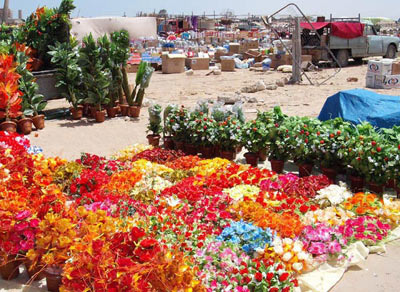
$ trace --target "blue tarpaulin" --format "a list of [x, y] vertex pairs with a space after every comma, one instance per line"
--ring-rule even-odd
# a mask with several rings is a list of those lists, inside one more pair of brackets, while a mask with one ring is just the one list
[[357, 124], [366, 121], [379, 128], [390, 128], [396, 125], [400, 125], [400, 96], [383, 95], [370, 91], [362, 89], [354, 89], [352, 90], [341, 91], [334, 95], [328, 98], [323, 107], [318, 118], [323, 121], [340, 117], [347, 121]]

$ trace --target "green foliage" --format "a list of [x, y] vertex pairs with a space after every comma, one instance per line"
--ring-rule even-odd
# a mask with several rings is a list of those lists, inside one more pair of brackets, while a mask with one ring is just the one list
[[151, 106], [150, 106], [148, 110], [149, 114], [149, 119], [148, 132], [152, 132], [153, 135], [157, 135], [161, 133], [163, 128], [161, 124], [162, 122], [161, 114], [162, 110], [162, 108], [160, 105], [156, 104]]

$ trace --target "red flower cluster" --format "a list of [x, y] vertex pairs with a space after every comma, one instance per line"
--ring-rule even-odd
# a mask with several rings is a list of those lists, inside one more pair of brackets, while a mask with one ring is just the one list
[[163, 164], [174, 161], [175, 160], [181, 157], [185, 156], [185, 154], [181, 151], [167, 150], [160, 148], [156, 148], [152, 149], [149, 149], [135, 155], [132, 159], [132, 161], [136, 161], [142, 159], [144, 159], [153, 162]]

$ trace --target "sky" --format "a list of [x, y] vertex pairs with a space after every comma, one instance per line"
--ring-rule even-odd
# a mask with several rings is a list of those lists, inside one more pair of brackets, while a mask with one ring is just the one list
[[[244, 0], [141, 0], [75, 0], [74, 2], [77, 9], [73, 12], [72, 16], [90, 17], [99, 16], [122, 16], [125, 12], [127, 16], [135, 16], [138, 11], [149, 12], [157, 11], [164, 9], [173, 14], [204, 14], [223, 13], [228, 9], [232, 10], [235, 14], [247, 14], [268, 15], [273, 13], [290, 2], [295, 2], [306, 15], [322, 15], [329, 16], [331, 12], [334, 17], [352, 17], [357, 16], [360, 12], [362, 17], [388, 17], [396, 20], [400, 18], [399, 0], [299, 0], [295, 1], [269, 0], [252, 0], [248, 2]], [[14, 11], [14, 15], [17, 15], [17, 10], [22, 8], [24, 18], [39, 6], [43, 6], [54, 7], [58, 6], [61, 0], [10, 0], [10, 8]], [[293, 14], [294, 10], [286, 10], [283, 14]], [[4, 1], [0, 0], [1, 7]]]

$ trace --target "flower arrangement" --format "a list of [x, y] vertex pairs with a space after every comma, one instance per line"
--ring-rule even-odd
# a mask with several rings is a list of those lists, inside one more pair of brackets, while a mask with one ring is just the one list
[[374, 214], [376, 210], [380, 209], [382, 207], [382, 203], [380, 199], [375, 195], [370, 193], [356, 193], [356, 194], [342, 203], [342, 207], [345, 209], [353, 212], [359, 216], [366, 215], [370, 215]]

